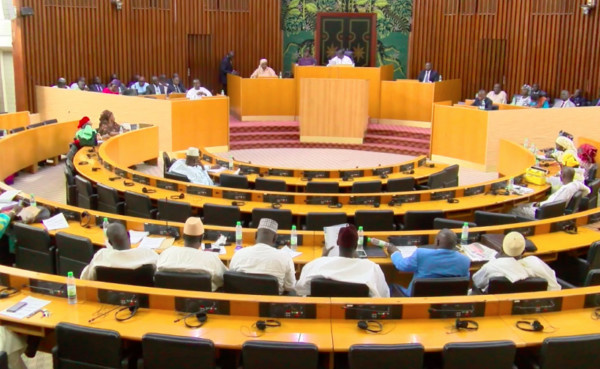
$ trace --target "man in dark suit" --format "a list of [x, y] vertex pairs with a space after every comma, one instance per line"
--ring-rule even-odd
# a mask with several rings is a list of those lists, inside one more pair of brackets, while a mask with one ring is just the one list
[[480, 90], [478, 93], [476, 98], [472, 104], [472, 106], [474, 106], [478, 107], [483, 110], [492, 110], [493, 108], [493, 103], [491, 99], [487, 97], [486, 92], [485, 90]]
[[89, 87], [89, 91], [96, 92], [102, 92], [106, 86], [101, 83], [101, 80], [99, 76], [95, 76], [93, 80], [93, 83], [88, 86]]
[[151, 79], [151, 83], [147, 86], [149, 96], [150, 95], [163, 95], [167, 93], [167, 86], [164, 85], [159, 82], [159, 80], [157, 76], [152, 76]]
[[234, 51], [229, 51], [227, 55], [221, 60], [220, 65], [220, 72], [219, 76], [220, 82], [226, 95], [227, 92], [227, 74], [236, 74], [238, 73], [234, 70], [232, 60], [234, 56]]
[[440, 77], [438, 72], [432, 69], [432, 65], [429, 61], [425, 65], [425, 69], [423, 70], [419, 73], [418, 78], [419, 82], [429, 83], [432, 82], [438, 82]]
[[175, 74], [174, 76], [171, 83], [168, 87], [167, 92], [168, 95], [172, 93], [186, 93], [187, 90], [185, 88], [180, 81], [179, 77]]

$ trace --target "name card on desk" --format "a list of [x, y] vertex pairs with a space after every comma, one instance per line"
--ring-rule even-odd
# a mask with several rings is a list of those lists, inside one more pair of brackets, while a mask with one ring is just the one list
[[464, 191], [464, 195], [465, 197], [472, 196], [484, 193], [485, 191], [485, 186], [483, 185], [479, 186], [478, 186], [467, 188]]
[[227, 199], [236, 200], [250, 201], [251, 199], [251, 193], [245, 192], [234, 191], [228, 190], [224, 190], [223, 193], [223, 198]]
[[271, 167], [268, 171], [268, 175], [271, 176], [289, 177], [293, 177], [295, 175], [294, 174], [293, 170], [277, 169], [271, 169]]
[[213, 195], [213, 189], [211, 188], [192, 186], [192, 185], [187, 187], [187, 193], [190, 194], [202, 196], [212, 197]]
[[316, 319], [316, 304], [300, 304], [278, 303], [259, 303], [259, 317], [276, 318], [305, 319]]
[[402, 172], [409, 171], [414, 169], [415, 165], [414, 163], [409, 163], [407, 164], [401, 165], [399, 168], [400, 172]]
[[148, 177], [145, 177], [137, 174], [133, 174], [132, 179], [133, 181], [141, 184], [148, 185], [150, 184], [150, 181]]

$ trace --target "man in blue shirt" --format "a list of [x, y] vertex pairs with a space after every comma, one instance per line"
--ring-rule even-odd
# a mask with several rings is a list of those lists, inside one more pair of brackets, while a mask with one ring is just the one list
[[455, 233], [447, 229], [443, 229], [437, 234], [435, 242], [435, 248], [418, 248], [411, 256], [404, 258], [400, 252], [393, 246], [388, 246], [387, 251], [391, 258], [393, 264], [398, 271], [413, 272], [413, 278], [407, 289], [400, 287], [402, 293], [407, 296], [411, 296], [412, 290], [412, 285], [415, 279], [422, 278], [466, 277], [469, 276], [470, 259], [456, 250], [457, 241], [457, 237]]

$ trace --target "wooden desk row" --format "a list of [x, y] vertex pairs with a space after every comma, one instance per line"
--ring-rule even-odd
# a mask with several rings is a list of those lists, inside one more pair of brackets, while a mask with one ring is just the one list
[[[68, 305], [65, 297], [65, 278], [20, 270], [2, 266], [0, 270], [3, 285], [22, 289], [19, 293], [0, 301], [0, 309], [5, 309], [29, 295], [52, 301], [46, 308], [51, 313], [48, 318], [39, 314], [20, 320], [0, 315], [1, 324], [14, 331], [42, 337], [46, 340], [53, 340], [52, 330], [59, 322], [67, 322], [84, 326], [118, 331], [124, 339], [139, 341], [146, 332], [211, 339], [218, 348], [239, 349], [246, 340], [263, 340], [287, 342], [306, 342], [315, 344], [322, 353], [345, 352], [354, 344], [396, 344], [416, 342], [421, 343], [427, 351], [440, 351], [446, 343], [511, 340], [519, 347], [539, 346], [546, 337], [600, 333], [600, 322], [592, 319], [593, 307], [600, 305], [600, 286], [553, 292], [541, 292], [525, 294], [421, 298], [372, 299], [358, 298], [305, 298], [285, 296], [263, 296], [235, 295], [150, 288], [77, 280], [78, 304]], [[130, 321], [118, 322], [109, 314], [92, 322], [88, 321], [111, 308], [107, 303], [117, 304], [128, 301], [135, 296], [140, 305], [139, 311]], [[182, 322], [174, 323], [180, 312], [194, 312], [203, 306], [209, 308], [208, 321], [202, 328], [186, 329]], [[451, 328], [457, 314], [479, 322], [479, 331], [457, 332]], [[524, 332], [516, 329], [515, 322], [524, 318], [537, 318], [546, 328], [544, 332]], [[370, 334], [357, 328], [356, 321], [365, 318], [381, 320], [384, 331], [380, 334]], [[269, 328], [262, 335], [251, 326], [259, 318], [278, 318], [282, 325], [278, 328]]]

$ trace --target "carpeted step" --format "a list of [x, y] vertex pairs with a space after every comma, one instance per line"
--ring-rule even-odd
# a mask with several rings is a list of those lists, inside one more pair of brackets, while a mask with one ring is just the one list
[[413, 127], [407, 126], [389, 125], [370, 123], [367, 128], [367, 133], [377, 135], [384, 136], [388, 136], [409, 137], [421, 139], [428, 139], [431, 135], [431, 129], [427, 128]]
[[260, 141], [283, 140], [292, 140], [299, 141], [300, 137], [300, 132], [262, 131], [258, 131], [254, 132], [230, 132], [230, 141], [231, 143], [239, 141]]
[[299, 122], [230, 122], [230, 133], [253, 132], [299, 132]]
[[415, 147], [420, 147], [424, 148], [429, 149], [430, 143], [429, 137], [426, 139], [409, 137], [378, 135], [367, 133], [364, 140], [364, 144], [371, 143], [380, 143], [384, 144], [404, 146]]

